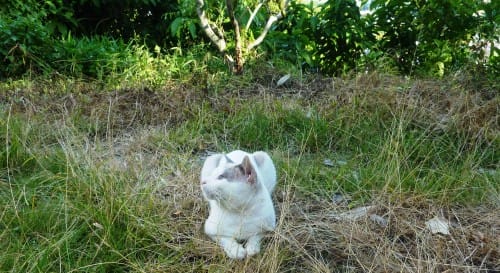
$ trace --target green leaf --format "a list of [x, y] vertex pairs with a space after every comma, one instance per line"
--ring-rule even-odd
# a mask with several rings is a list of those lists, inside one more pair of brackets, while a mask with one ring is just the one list
[[188, 28], [192, 38], [195, 39], [197, 37], [196, 30], [196, 25], [193, 21], [189, 21]]
[[170, 25], [170, 29], [171, 35], [176, 37], [179, 38], [180, 36], [180, 31], [181, 25], [183, 21], [183, 18], [181, 17], [177, 17]]

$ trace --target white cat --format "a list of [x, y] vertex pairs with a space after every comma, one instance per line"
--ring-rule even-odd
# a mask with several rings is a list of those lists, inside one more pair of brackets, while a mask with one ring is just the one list
[[215, 154], [208, 157], [204, 163], [201, 173], [201, 187], [204, 197], [209, 203], [210, 209], [209, 216], [205, 223], [205, 233], [220, 245], [229, 257], [235, 259], [240, 259], [257, 254], [260, 250], [260, 243], [264, 232], [274, 230], [276, 225], [275, 212], [271, 197], [272, 192], [276, 184], [276, 170], [271, 158], [267, 153], [259, 151], [252, 154], [243, 151], [238, 150], [225, 154]]

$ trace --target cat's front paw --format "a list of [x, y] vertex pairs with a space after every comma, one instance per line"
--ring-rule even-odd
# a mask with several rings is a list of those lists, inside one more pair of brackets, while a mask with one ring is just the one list
[[248, 256], [252, 256], [258, 254], [260, 251], [260, 243], [262, 236], [258, 234], [251, 237], [247, 239], [246, 248], [247, 254]]
[[249, 245], [246, 247], [246, 251], [248, 256], [252, 256], [258, 254], [260, 251], [260, 246], [258, 245]]
[[228, 257], [232, 259], [240, 259], [238, 260], [244, 259], [247, 255], [247, 250], [240, 244], [232, 244], [224, 248], [225, 251]]

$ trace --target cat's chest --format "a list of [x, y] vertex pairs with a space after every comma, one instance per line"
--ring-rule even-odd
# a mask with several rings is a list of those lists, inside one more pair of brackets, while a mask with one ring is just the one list
[[249, 236], [274, 229], [275, 216], [273, 207], [272, 206], [268, 208], [264, 207], [256, 211], [249, 213], [242, 212], [240, 213], [230, 212], [217, 207], [213, 207], [208, 218], [206, 223], [207, 233], [238, 237], [243, 239]]

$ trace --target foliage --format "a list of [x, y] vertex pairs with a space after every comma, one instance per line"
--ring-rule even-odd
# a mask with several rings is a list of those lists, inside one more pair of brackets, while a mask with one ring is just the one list
[[359, 9], [354, 0], [329, 0], [322, 6], [318, 15], [320, 19], [313, 33], [318, 50], [316, 54], [320, 56], [320, 69], [328, 74], [346, 73], [356, 67], [357, 60], [363, 55], [365, 49], [370, 48], [372, 37], [368, 30], [364, 20], [361, 17]]
[[22, 1], [16, 0], [10, 1], [0, 7], [0, 56], [2, 56], [2, 67], [0, 70], [0, 78], [5, 77], [6, 75], [23, 73], [26, 69], [34, 65], [41, 68], [46, 67], [47, 59], [45, 59], [46, 53], [51, 51], [54, 44], [53, 36], [66, 34], [68, 30], [67, 25], [73, 25], [77, 23], [72, 17], [72, 12], [62, 5], [62, 1]]
[[[325, 73], [331, 74], [344, 73], [355, 68], [378, 69], [393, 71], [395, 67], [404, 74], [416, 73], [441, 77], [446, 74], [472, 64], [485, 65], [493, 75], [498, 69], [498, 44], [499, 40], [498, 29], [498, 5], [492, 1], [479, 2], [471, 0], [462, 2], [444, 0], [426, 1], [405, 1], [371, 1], [371, 13], [360, 17], [359, 9], [353, 1], [330, 1], [318, 6], [292, 3], [287, 12], [287, 16], [266, 42], [267, 49], [278, 58], [286, 58], [291, 62], [312, 67], [318, 67]], [[491, 54], [486, 56], [487, 46], [492, 46]]]
[[96, 36], [92, 37], [74, 38], [69, 34], [56, 42], [50, 57], [53, 60], [51, 64], [51, 69], [70, 75], [93, 77], [101, 80], [106, 75], [122, 71], [125, 67], [129, 56], [131, 44], [126, 44], [122, 41], [106, 37], [102, 37]]
[[316, 68], [319, 66], [319, 57], [315, 54], [317, 50], [316, 44], [311, 37], [315, 30], [319, 19], [313, 5], [305, 5], [292, 1], [287, 10], [287, 15], [274, 31], [270, 33], [268, 38], [264, 43], [265, 49], [272, 54], [278, 59], [284, 59], [301, 67]]
[[[236, 74], [242, 74], [245, 60], [244, 55], [251, 51], [262, 43], [264, 39], [273, 25], [284, 16], [288, 1], [282, 1], [282, 5], [278, 7], [271, 1], [247, 1], [231, 0], [225, 1], [225, 6], [220, 2], [216, 4], [216, 8], [211, 7], [202, 0], [196, 0], [196, 9], [201, 28], [210, 41], [224, 57], [232, 72]], [[261, 17], [263, 8], [267, 9], [266, 23], [261, 28], [259, 34], [254, 36], [251, 28], [255, 19]], [[215, 17], [219, 20], [214, 21], [208, 17]], [[224, 24], [221, 22], [229, 22], [229, 28]], [[246, 25], [244, 29], [242, 25]]]
[[[285, 9], [278, 1], [259, 2], [252, 0], [244, 1], [232, 1], [237, 4], [233, 12], [240, 26], [241, 50], [237, 50], [236, 35], [228, 18], [225, 2], [208, 0], [203, 8], [207, 11], [207, 17], [217, 36], [226, 38], [223, 52], [243, 52], [242, 58], [260, 58], [262, 50], [274, 62], [285, 62], [294, 64], [296, 68], [322, 72], [326, 74], [342, 74], [354, 69], [363, 71], [377, 69], [409, 75], [419, 75], [441, 77], [461, 69], [483, 71], [492, 79], [500, 74], [499, 1], [481, 1], [469, 0], [458, 2], [450, 0], [410, 1], [388, 0], [361, 1], [365, 6], [371, 3], [371, 13], [361, 16], [358, 7], [353, 0], [346, 1], [330, 0], [319, 6], [313, 4], [305, 5], [293, 0]], [[94, 0], [71, 1], [65, 0], [24, 1], [14, 0], [0, 6], [0, 78], [17, 77], [26, 73], [45, 74], [59, 73], [76, 76], [87, 76], [101, 79], [108, 75], [123, 73], [132, 59], [139, 60], [138, 54], [146, 58], [164, 58], [171, 53], [197, 51], [204, 47], [204, 53], [191, 55], [202, 57], [212, 54], [212, 48], [202, 46], [204, 42], [212, 42], [203, 35], [196, 9], [196, 2], [184, 0], [172, 1], [143, 0], [139, 1], [116, 1]], [[260, 52], [250, 54], [245, 48], [260, 35], [272, 14], [284, 17], [271, 27]], [[217, 69], [221, 62], [216, 61], [216, 66], [208, 69]], [[205, 63], [202, 58], [191, 62]], [[157, 64], [166, 61], [158, 59]]]
[[54, 34], [66, 34], [73, 27], [77, 25], [77, 21], [74, 19], [73, 12], [62, 0], [46, 0], [42, 1], [30, 0], [25, 1], [17, 0], [10, 1], [7, 1], [0, 6], [0, 14], [4, 17], [9, 17], [14, 20], [18, 17], [32, 17], [34, 16], [43, 22], [49, 33]]
[[[26, 73], [45, 74], [51, 74], [55, 72], [66, 75], [111, 80], [120, 79], [126, 81], [136, 80], [142, 83], [158, 84], [172, 76], [179, 76], [205, 66], [197, 64], [204, 62], [203, 57], [206, 53], [203, 44], [195, 45], [192, 39], [184, 37], [179, 29], [176, 38], [181, 45], [190, 49], [175, 48], [169, 50], [170, 46], [162, 47], [154, 43], [154, 39], [147, 38], [148, 27], [160, 28], [169, 24], [138, 21], [132, 22], [127, 14], [122, 14], [125, 23], [119, 27], [114, 23], [94, 32], [87, 29], [87, 23], [82, 23], [82, 18], [78, 18], [78, 24], [64, 29], [64, 20], [53, 20], [60, 17], [60, 12], [67, 11], [68, 21], [76, 21], [68, 10], [74, 9], [77, 3], [73, 1], [63, 8], [61, 1], [57, 2], [57, 8], [53, 8], [50, 1], [41, 2], [33, 1], [24, 2], [14, 1], [8, 6], [1, 8], [4, 16], [0, 16], [0, 51], [3, 64], [0, 68], [0, 78], [17, 77]], [[82, 16], [84, 11], [88, 11], [92, 8], [103, 10], [125, 8], [129, 10], [141, 3], [123, 2], [114, 4], [88, 1], [77, 5], [85, 5], [86, 9], [81, 10], [74, 16]], [[144, 38], [140, 36], [128, 37], [135, 34], [137, 30], [129, 27], [132, 23], [144, 29]], [[169, 20], [178, 13], [173, 11], [164, 15], [165, 20]], [[84, 34], [88, 32], [95, 33], [99, 32], [108, 35]], [[159, 35], [154, 38], [169, 43]], [[156, 1], [150, 1], [147, 5], [157, 5]], [[210, 63], [218, 63], [213, 59]], [[164, 34], [169, 36], [168, 31]]]
[[193, 46], [196, 42], [200, 42], [201, 38], [199, 34], [200, 29], [198, 19], [196, 13], [195, 1], [178, 0], [177, 12], [170, 12], [164, 14], [165, 19], [170, 22], [169, 28], [171, 37], [175, 38], [178, 46], [187, 47]]
[[373, 30], [378, 36], [379, 49], [392, 55], [398, 66], [403, 73], [410, 73], [416, 69], [437, 76], [442, 76], [446, 73], [454, 70], [470, 61], [472, 54], [468, 43], [476, 36], [492, 38], [495, 34], [498, 17], [493, 13], [489, 12], [487, 16], [483, 16], [478, 13], [481, 9], [491, 10], [494, 1], [487, 3], [480, 3], [474, 0], [460, 1], [445, 0], [419, 1], [409, 1], [402, 4], [398, 1], [373, 0], [371, 7], [374, 11], [369, 17], [372, 23]]
[[347, 1], [331, 0], [319, 6], [312, 4], [306, 5], [298, 3], [292, 3], [287, 11], [287, 16], [277, 30], [265, 44], [277, 54], [284, 56], [292, 61], [296, 60], [300, 63], [304, 62], [309, 67], [318, 67], [325, 74], [339, 74], [347, 72], [355, 68], [359, 59], [364, 55], [364, 50], [372, 45], [372, 38], [365, 22], [360, 14], [359, 9], [354, 0]]

